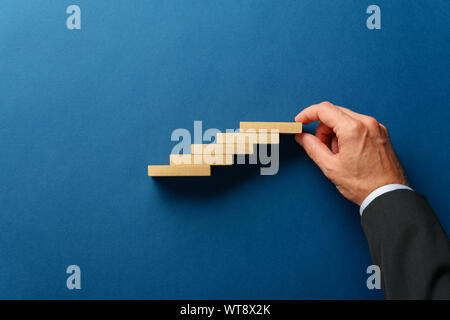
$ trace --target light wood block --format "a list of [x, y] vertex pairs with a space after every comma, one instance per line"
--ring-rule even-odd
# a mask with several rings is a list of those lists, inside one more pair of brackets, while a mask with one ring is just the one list
[[182, 166], [182, 165], [178, 166], [168, 165], [148, 165], [148, 176], [157, 177], [162, 177], [185, 176], [211, 176], [211, 167], [208, 165], [186, 165]]
[[257, 132], [260, 130], [268, 130], [269, 133], [271, 129], [272, 130], [278, 130], [280, 134], [295, 134], [302, 133], [302, 123], [292, 122], [240, 122], [240, 128], [241, 132], [249, 130], [254, 130]]
[[170, 154], [170, 164], [175, 166], [180, 165], [193, 165], [191, 164], [198, 165], [233, 165], [233, 154], [227, 154], [219, 155], [221, 154], [214, 155], [192, 154]]
[[236, 143], [241, 144], [239, 143], [258, 144], [279, 144], [279, 133], [274, 130], [274, 132], [264, 133], [247, 132], [231, 133], [217, 133], [216, 140], [218, 144], [226, 143], [227, 144], [232, 143]]
[[191, 154], [218, 155], [229, 154], [233, 155], [246, 154], [253, 154], [254, 150], [254, 144], [244, 143], [220, 144], [210, 143], [212, 144], [191, 144]]

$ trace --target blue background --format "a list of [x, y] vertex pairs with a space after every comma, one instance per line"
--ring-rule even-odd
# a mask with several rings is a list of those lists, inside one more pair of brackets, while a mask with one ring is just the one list
[[[426, 195], [448, 234], [450, 230], [449, 202], [446, 191], [450, 183], [449, 167], [450, 35], [450, 2], [442, 0], [424, 1], [299, 0], [295, 1], [205, 0], [109, 1], [1, 0], [0, 13], [0, 298], [89, 298], [214, 299], [383, 298], [381, 290], [367, 290], [365, 269], [372, 263], [359, 218], [358, 208], [343, 198], [290, 136], [282, 139], [280, 171], [276, 176], [260, 176], [258, 166], [216, 167], [211, 178], [155, 179], [147, 177], [147, 164], [168, 164], [168, 156], [174, 144], [169, 137], [175, 128], [193, 129], [193, 120], [203, 120], [204, 128], [237, 128], [239, 121], [291, 121], [303, 107], [325, 100], [374, 116], [389, 128], [394, 145], [413, 188]], [[371, 31], [366, 28], [366, 7], [375, 3], [381, 7], [383, 29]], [[66, 7], [72, 3], [82, 7], [82, 30], [66, 29]], [[66, 268], [73, 263], [82, 269], [82, 290], [66, 289]]]

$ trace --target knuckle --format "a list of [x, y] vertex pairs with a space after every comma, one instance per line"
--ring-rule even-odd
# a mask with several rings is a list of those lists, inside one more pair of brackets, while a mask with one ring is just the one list
[[335, 161], [327, 161], [323, 163], [322, 163], [320, 167], [325, 176], [329, 178], [330, 180], [334, 181], [337, 176], [339, 176], [339, 172], [338, 163]]
[[368, 116], [365, 121], [366, 121], [367, 126], [368, 128], [373, 130], [378, 129], [379, 125], [378, 121], [373, 117]]
[[327, 101], [324, 101], [319, 104], [325, 107], [329, 108], [334, 106], [331, 102]]
[[331, 176], [333, 171], [334, 171], [333, 165], [331, 163], [327, 162], [326, 162], [322, 164], [322, 170], [327, 177]]
[[366, 128], [365, 127], [363, 123], [360, 121], [357, 120], [350, 122], [349, 128], [351, 132], [358, 135], [364, 132]]
[[317, 151], [316, 146], [312, 146], [306, 150], [308, 154], [312, 159], [316, 159]]

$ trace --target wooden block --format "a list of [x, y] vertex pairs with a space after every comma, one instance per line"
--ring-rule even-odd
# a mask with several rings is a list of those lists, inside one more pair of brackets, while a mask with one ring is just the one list
[[245, 132], [233, 133], [217, 133], [216, 140], [217, 144], [226, 143], [226, 144], [233, 143], [237, 143], [260, 144], [279, 144], [279, 134], [275, 129], [273, 132], [265, 133]]
[[193, 165], [191, 164], [198, 165], [233, 165], [233, 155], [231, 154], [219, 155], [221, 154], [215, 155], [191, 154], [170, 154], [170, 164], [175, 166], [180, 165]]
[[216, 155], [229, 154], [233, 155], [244, 154], [253, 154], [254, 150], [254, 144], [244, 143], [220, 144], [216, 144], [213, 143], [209, 144], [191, 144], [191, 154], [203, 154]]
[[280, 134], [293, 134], [302, 133], [302, 123], [292, 122], [240, 122], [240, 128], [241, 132], [249, 130], [254, 130], [257, 132], [260, 130], [268, 130], [269, 133], [271, 129], [272, 130], [278, 130]]
[[148, 176], [156, 177], [191, 176], [211, 176], [211, 167], [208, 165], [182, 165], [178, 166], [168, 165], [148, 165]]

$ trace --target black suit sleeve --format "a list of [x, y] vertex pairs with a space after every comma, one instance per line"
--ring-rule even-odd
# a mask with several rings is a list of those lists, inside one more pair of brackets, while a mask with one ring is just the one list
[[382, 288], [387, 299], [450, 299], [450, 241], [426, 199], [418, 193], [413, 191], [403, 189], [388, 192], [374, 199], [363, 212], [361, 222], [369, 244], [373, 263], [380, 267]]

